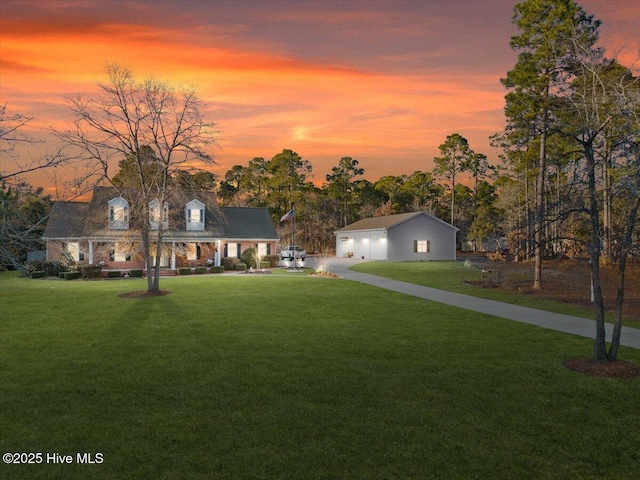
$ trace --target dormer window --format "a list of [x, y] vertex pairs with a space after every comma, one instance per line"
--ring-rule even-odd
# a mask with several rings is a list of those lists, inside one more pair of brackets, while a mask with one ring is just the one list
[[185, 211], [186, 219], [186, 230], [197, 230], [201, 231], [205, 229], [205, 205], [198, 200], [194, 199], [186, 205]]
[[112, 198], [108, 203], [109, 209], [109, 229], [126, 230], [129, 228], [129, 204], [123, 197]]
[[162, 222], [162, 228], [167, 230], [168, 226], [168, 203], [165, 201], [161, 210], [160, 206], [160, 202], [158, 199], [154, 199], [149, 205], [150, 224], [152, 230], [159, 230], [160, 226], [160, 222]]

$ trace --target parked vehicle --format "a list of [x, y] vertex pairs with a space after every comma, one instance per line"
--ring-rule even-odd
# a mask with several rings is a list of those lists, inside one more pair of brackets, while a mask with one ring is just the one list
[[286, 260], [293, 261], [294, 259], [298, 259], [304, 261], [306, 257], [306, 250], [299, 246], [295, 245], [288, 245], [280, 252], [280, 256], [281, 260]]

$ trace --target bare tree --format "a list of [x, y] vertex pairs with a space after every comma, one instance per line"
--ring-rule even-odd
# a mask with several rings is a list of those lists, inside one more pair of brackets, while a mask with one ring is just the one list
[[175, 88], [166, 83], [153, 78], [138, 83], [128, 68], [117, 65], [107, 65], [108, 82], [98, 84], [99, 96], [89, 99], [78, 96], [68, 99], [68, 106], [75, 118], [72, 128], [58, 134], [60, 139], [78, 152], [78, 156], [98, 166], [100, 171], [99, 181], [114, 185], [115, 169], [118, 161], [125, 159], [130, 160], [131, 172], [124, 187], [137, 190], [137, 198], [132, 206], [139, 221], [136, 225], [140, 237], [147, 266], [148, 291], [159, 291], [159, 269], [164, 229], [164, 221], [151, 221], [151, 203], [155, 201], [161, 210], [172, 192], [173, 184], [170, 179], [179, 172], [195, 170], [195, 166], [215, 163], [208, 149], [215, 141], [216, 132], [214, 123], [204, 120], [202, 112], [203, 104], [193, 88]]
[[21, 155], [18, 147], [44, 143], [25, 132], [35, 118], [18, 113], [9, 113], [6, 104], [0, 106], [0, 160], [0, 179], [8, 183], [16, 184], [20, 182], [20, 177], [30, 173], [52, 168], [65, 163], [68, 159], [60, 148], [52, 153], [47, 153], [38, 157], [34, 160], [29, 156]]
[[[577, 35], [574, 40], [575, 61], [571, 67], [575, 73], [575, 79], [566, 86], [567, 94], [558, 106], [557, 113], [562, 121], [558, 131], [579, 146], [583, 159], [582, 165], [586, 181], [584, 208], [576, 213], [584, 215], [588, 229], [587, 247], [589, 254], [596, 312], [596, 334], [594, 348], [594, 361], [599, 362], [616, 359], [620, 342], [626, 261], [632, 246], [633, 234], [636, 229], [640, 194], [640, 171], [638, 147], [640, 136], [638, 117], [640, 110], [640, 82], [630, 71], [613, 60], [606, 58], [603, 51], [583, 42]], [[617, 238], [612, 243], [617, 245], [615, 255], [618, 262], [618, 278], [616, 306], [616, 318], [611, 346], [607, 351], [605, 335], [604, 302], [600, 269], [603, 252], [603, 219], [606, 215], [610, 225], [619, 225]], [[603, 209], [603, 191], [616, 198], [616, 204]]]
[[34, 188], [25, 181], [25, 175], [49, 170], [66, 162], [66, 156], [59, 150], [53, 154], [46, 154], [33, 158], [28, 153], [29, 147], [42, 143], [26, 132], [34, 119], [19, 113], [10, 113], [6, 104], [0, 106], [0, 268], [11, 267], [26, 272], [27, 254], [31, 251], [42, 249], [41, 235], [47, 220], [51, 206], [51, 199], [43, 194], [43, 188]]

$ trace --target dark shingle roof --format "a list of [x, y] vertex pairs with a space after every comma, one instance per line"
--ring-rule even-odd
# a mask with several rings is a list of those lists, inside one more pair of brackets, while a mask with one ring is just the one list
[[[175, 239], [196, 240], [202, 237], [239, 240], [277, 240], [278, 236], [275, 227], [267, 209], [259, 208], [229, 207], [218, 208], [215, 195], [211, 192], [176, 192], [167, 200], [170, 209], [169, 228], [165, 235]], [[87, 203], [71, 202], [55, 202], [44, 233], [43, 238], [104, 238], [128, 236], [138, 236], [133, 226], [134, 220], [130, 219], [130, 229], [126, 231], [122, 230], [108, 230], [108, 201], [121, 196], [131, 204], [135, 202], [136, 191], [119, 190], [113, 187], [98, 186], [94, 188], [92, 199]], [[187, 231], [185, 220], [185, 205], [195, 198], [205, 205], [205, 231]]]
[[273, 222], [267, 209], [259, 208], [235, 207], [221, 207], [221, 212], [226, 221], [224, 225], [224, 237], [231, 239], [254, 239], [277, 240], [278, 236]]
[[84, 224], [89, 207], [89, 203], [83, 202], [54, 202], [45, 230], [43, 234], [43, 238], [76, 238], [82, 236], [84, 228]]
[[[169, 207], [169, 227], [167, 234], [191, 239], [205, 236], [210, 237], [219, 237], [223, 235], [224, 229], [224, 223], [217, 205], [215, 193], [209, 192], [196, 192], [178, 191], [171, 194], [167, 200]], [[135, 205], [138, 200], [139, 191], [134, 189], [118, 189], [114, 187], [99, 186], [94, 188], [85, 226], [84, 235], [90, 237], [96, 236], [101, 237], [115, 234], [108, 229], [108, 201], [114, 198], [122, 197], [131, 205]], [[187, 231], [185, 221], [185, 205], [195, 198], [205, 205], [205, 231]], [[130, 211], [130, 228], [129, 233], [135, 232], [135, 209]], [[122, 235], [124, 231], [118, 231], [116, 235]]]
[[415, 212], [368, 218], [360, 220], [342, 228], [336, 231], [339, 232], [367, 230], [387, 229], [420, 215], [425, 215], [452, 228], [457, 228], [425, 212], [419, 211], [421, 212]]

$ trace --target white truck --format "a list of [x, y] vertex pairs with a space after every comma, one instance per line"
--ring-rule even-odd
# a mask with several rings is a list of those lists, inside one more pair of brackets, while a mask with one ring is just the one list
[[295, 259], [304, 261], [306, 257], [306, 251], [299, 246], [295, 245], [287, 245], [280, 253], [281, 261], [287, 260], [292, 261]]

